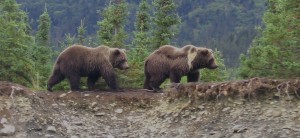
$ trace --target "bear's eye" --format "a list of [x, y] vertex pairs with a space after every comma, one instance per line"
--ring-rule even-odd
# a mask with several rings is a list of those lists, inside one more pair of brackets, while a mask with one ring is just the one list
[[127, 62], [127, 60], [126, 59], [122, 59], [121, 61], [120, 59], [120, 64]]

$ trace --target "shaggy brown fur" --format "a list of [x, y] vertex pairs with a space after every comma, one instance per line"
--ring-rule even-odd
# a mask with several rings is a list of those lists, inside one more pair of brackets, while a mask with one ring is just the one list
[[73, 45], [64, 50], [58, 57], [54, 66], [52, 75], [48, 81], [47, 89], [52, 92], [52, 87], [60, 82], [66, 78], [68, 79], [71, 87], [71, 91], [76, 91], [80, 89], [79, 86], [81, 77], [88, 77], [87, 82], [89, 90], [94, 89], [95, 84], [99, 77], [103, 77], [107, 84], [111, 89], [118, 89], [116, 81], [116, 76], [114, 72], [114, 68], [125, 69], [129, 68], [127, 61], [126, 55], [123, 49], [114, 48], [110, 48], [106, 46], [101, 46], [94, 48], [87, 47], [79, 45]]
[[164, 55], [169, 58], [176, 59], [174, 58], [182, 57], [186, 56], [187, 53], [180, 48], [175, 47], [170, 45], [164, 45], [162, 46], [158, 49], [154, 51], [154, 53], [160, 55]]
[[147, 60], [146, 58], [144, 69], [146, 78], [144, 84], [145, 89], [155, 90], [155, 91], [160, 89], [159, 86], [166, 80], [164, 79], [170, 78], [171, 82], [176, 83], [180, 82], [182, 76], [188, 76], [188, 82], [197, 82], [199, 78], [199, 69], [203, 68], [214, 69], [218, 67], [215, 62], [215, 59], [211, 49], [204, 48], [200, 47], [196, 47], [192, 45], [188, 45], [181, 48], [180, 49], [169, 45], [161, 47], [148, 56]]

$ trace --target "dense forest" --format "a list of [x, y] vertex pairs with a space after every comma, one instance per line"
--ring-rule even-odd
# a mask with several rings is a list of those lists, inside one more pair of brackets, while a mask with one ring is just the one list
[[[201, 0], [175, 0], [174, 2], [177, 6], [176, 10], [181, 19], [181, 23], [174, 26], [178, 29], [174, 37], [170, 43], [179, 47], [188, 44], [192, 44], [200, 46], [205, 46], [211, 48], [216, 48], [224, 55], [225, 63], [228, 67], [233, 67], [238, 65], [239, 54], [246, 52], [256, 34], [255, 26], [256, 27], [261, 25], [261, 19], [266, 7], [266, 0], [217, 0], [213, 1]], [[96, 45], [102, 42], [90, 42], [93, 41], [98, 41], [94, 37], [99, 29], [96, 22], [102, 19], [101, 13], [111, 0], [62, 0], [17, 0], [18, 3], [22, 4], [22, 9], [28, 13], [30, 19], [29, 21], [34, 33], [37, 29], [39, 16], [43, 13], [45, 5], [46, 6], [52, 22], [51, 27], [51, 40], [54, 46], [58, 46], [60, 42], [64, 41], [67, 34], [71, 36], [76, 36], [78, 26], [80, 26], [82, 19], [86, 28], [86, 37], [92, 39], [85, 45]], [[127, 35], [126, 44], [129, 45], [133, 40], [134, 23], [136, 20], [136, 13], [140, 0], [127, 0], [128, 6], [125, 29]], [[154, 10], [151, 1], [147, 1], [150, 5], [150, 14], [152, 17]]]
[[[253, 0], [218, 0], [214, 1], [196, 0], [181, 1], [177, 0], [131, 0], [127, 1], [123, 0], [98, 1], [94, 0], [80, 0], [76, 1], [68, 0], [63, 1], [57, 0], [1, 0], [0, 7], [0, 80], [15, 82], [36, 89], [45, 89], [46, 83], [56, 58], [63, 49], [75, 43], [82, 44], [93, 47], [103, 44], [110, 46], [129, 49], [128, 56], [128, 61], [131, 67], [128, 71], [117, 71], [119, 83], [124, 87], [141, 88], [144, 78], [143, 67], [145, 58], [154, 50], [164, 44], [170, 44], [180, 47], [187, 44], [191, 44], [199, 46], [204, 46], [214, 49], [216, 59], [219, 65], [218, 69], [211, 71], [201, 69], [201, 81], [222, 81], [232, 79], [255, 77], [294, 78], [300, 76], [299, 46], [300, 10], [299, 6], [300, 0], [291, 1], [271, 0], [267, 1]], [[64, 82], [55, 89], [67, 89], [68, 85]]]

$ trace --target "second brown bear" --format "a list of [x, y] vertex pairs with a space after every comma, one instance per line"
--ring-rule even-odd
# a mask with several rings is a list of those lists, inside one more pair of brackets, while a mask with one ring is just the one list
[[160, 85], [169, 77], [172, 83], [179, 83], [182, 76], [187, 76], [188, 82], [197, 82], [199, 79], [199, 69], [203, 68], [214, 69], [218, 67], [215, 61], [215, 58], [211, 49], [200, 47], [196, 47], [192, 45], [187, 45], [181, 48], [177, 48], [170, 45], [166, 45], [161, 47], [148, 56], [145, 62], [144, 69], [145, 76], [146, 78], [144, 84], [144, 89], [147, 89], [156, 91], [160, 90]]

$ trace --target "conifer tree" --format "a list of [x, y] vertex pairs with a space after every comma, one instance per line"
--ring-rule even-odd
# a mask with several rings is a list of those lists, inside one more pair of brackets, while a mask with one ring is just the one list
[[34, 54], [33, 57], [34, 64], [35, 74], [32, 81], [33, 83], [33, 87], [37, 89], [44, 88], [45, 88], [47, 79], [51, 72], [51, 68], [52, 64], [51, 65], [52, 55], [52, 50], [50, 46], [50, 36], [51, 20], [49, 14], [48, 14], [46, 6], [45, 7], [44, 12], [40, 15], [39, 20], [38, 30], [36, 36], [36, 44], [34, 49], [32, 50]]
[[33, 43], [33, 39], [28, 33], [28, 23], [26, 22], [28, 19], [27, 14], [23, 11], [21, 11], [19, 6], [15, 0], [2, 0], [0, 3], [0, 62], [0, 80], [4, 80], [19, 83], [30, 87], [31, 82], [31, 78], [33, 73], [33, 69], [32, 67], [33, 63], [31, 59], [30, 47]]
[[97, 23], [100, 28], [99, 32], [98, 30], [98, 35], [101, 43], [110, 46], [116, 47], [120, 47], [120, 48], [125, 46], [124, 41], [127, 36], [124, 30], [127, 14], [127, 3], [123, 0], [115, 0], [111, 3], [103, 10], [101, 16], [102, 14], [103, 19]]
[[133, 45], [134, 46], [138, 56], [143, 57], [145, 57], [145, 54], [151, 49], [147, 46], [149, 46], [151, 41], [149, 32], [150, 30], [150, 16], [149, 11], [150, 13], [150, 7], [146, 0], [142, 0], [140, 4], [139, 5], [139, 9], [136, 16], [136, 20], [135, 27]]
[[249, 50], [247, 56], [243, 55], [241, 57], [241, 66], [239, 70], [242, 77], [253, 77], [258, 76], [263, 77], [286, 78], [299, 77], [300, 73], [300, 63], [299, 59], [300, 39], [299, 41], [300, 35], [299, 31], [300, 23], [300, 8], [298, 5], [300, 2], [300, 0], [291, 1], [273, 0], [269, 2], [268, 10], [265, 13], [263, 19], [265, 27], [262, 31], [261, 35], [253, 42], [253, 46]]
[[180, 18], [178, 14], [176, 12], [176, 6], [174, 2], [174, 0], [154, 0], [153, 2], [154, 8], [155, 6], [154, 18], [154, 22], [155, 28], [153, 34], [154, 32], [154, 40], [155, 44], [153, 48], [156, 49], [160, 47], [161, 45], [170, 44], [172, 38], [177, 34], [178, 30], [179, 29], [175, 29], [174, 26], [179, 24], [180, 22]]
[[84, 43], [85, 36], [84, 36], [86, 31], [86, 27], [84, 26], [84, 22], [85, 21], [81, 20], [81, 24], [80, 25], [77, 29], [78, 34], [79, 44], [83, 45]]
[[133, 48], [129, 54], [128, 59], [129, 57], [129, 64], [131, 65], [131, 69], [127, 72], [126, 73], [127, 77], [126, 79], [130, 86], [133, 87], [142, 87], [142, 84], [144, 80], [144, 75], [143, 68], [145, 59], [149, 53], [150, 48], [149, 47], [151, 41], [150, 36], [150, 16], [149, 11], [150, 13], [150, 7], [146, 0], [142, 0], [139, 5], [139, 8], [136, 15], [135, 29], [134, 33], [134, 37], [135, 37], [132, 43], [133, 47]]
[[36, 36], [36, 40], [37, 44], [41, 46], [48, 47], [50, 43], [50, 34], [51, 20], [49, 14], [48, 14], [46, 6], [45, 7], [44, 12], [40, 15], [39, 20], [38, 30]]

